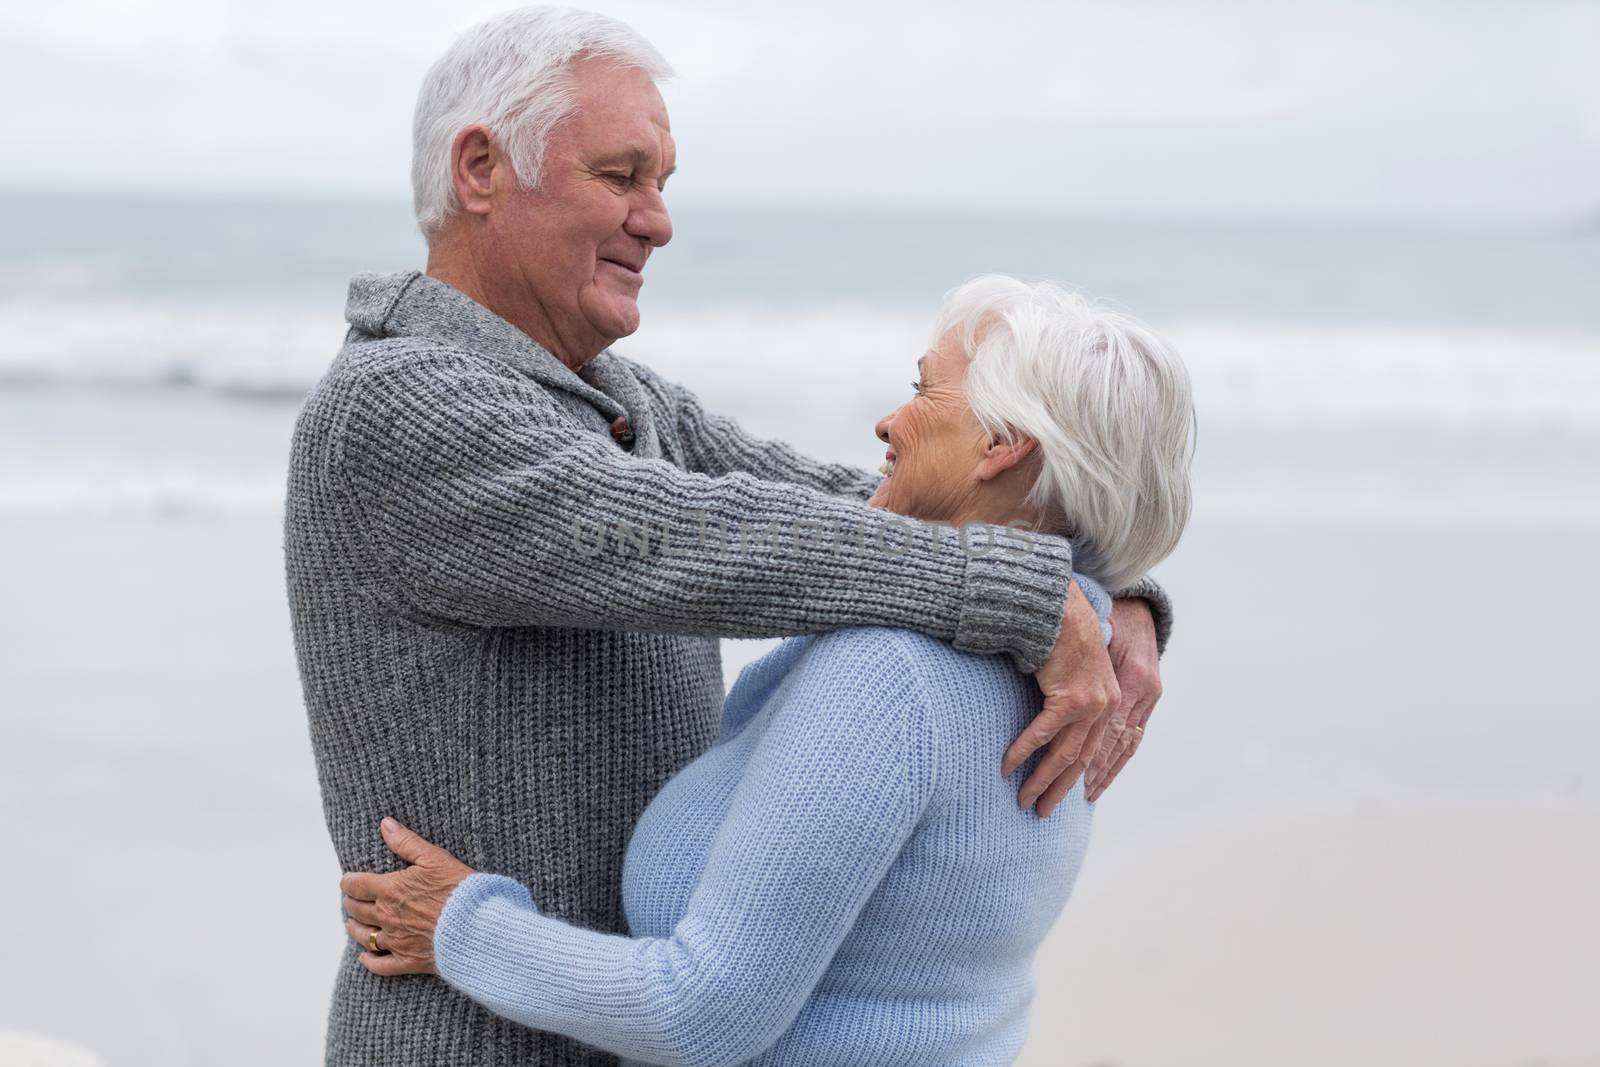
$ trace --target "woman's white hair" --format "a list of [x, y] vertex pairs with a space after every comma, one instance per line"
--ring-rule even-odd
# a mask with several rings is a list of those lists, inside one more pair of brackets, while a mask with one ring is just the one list
[[597, 13], [552, 6], [529, 6], [490, 17], [463, 33], [425, 74], [414, 114], [412, 176], [414, 211], [423, 235], [431, 235], [458, 206], [451, 174], [451, 145], [461, 129], [474, 124], [484, 125], [509, 156], [521, 187], [530, 191], [538, 187], [546, 144], [552, 131], [574, 109], [570, 63], [583, 56], [601, 56], [641, 70], [657, 83], [673, 76], [672, 68], [653, 46], [624, 22]]
[[1074, 566], [1114, 591], [1128, 586], [1174, 550], [1191, 513], [1190, 469], [1193, 455], [1195, 422], [1190, 378], [1177, 353], [1153, 331], [1128, 317], [1093, 305], [1080, 295], [1050, 283], [1031, 285], [1007, 276], [985, 274], [946, 294], [934, 341], [955, 329], [970, 360], [964, 388], [971, 408], [988, 433], [1010, 444], [1021, 434], [1036, 439], [1043, 464], [1026, 502], [1050, 515], [1062, 515], [1076, 548]]

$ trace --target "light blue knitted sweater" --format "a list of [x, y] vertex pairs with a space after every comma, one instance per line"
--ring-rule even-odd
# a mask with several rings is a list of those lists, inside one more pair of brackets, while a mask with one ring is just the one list
[[[974, 655], [905, 629], [859, 628], [790, 638], [743, 671], [725, 701], [719, 742], [669, 781], [640, 818], [626, 853], [622, 896], [633, 937], [593, 932], [541, 914], [524, 885], [484, 872], [462, 881], [445, 906], [434, 938], [438, 968], [448, 983], [498, 1014], [650, 1064], [920, 1065], [1012, 1063], [1026, 1035], [1033, 955], [1067, 899], [1087, 847], [1092, 811], [1079, 784], [1047, 820], [1017, 809], [1015, 792], [1035, 760], [1005, 780], [998, 772], [1002, 752], [1041, 707], [1037, 686], [1003, 657]], [[1077, 578], [1109, 638], [1110, 600], [1091, 579]]]

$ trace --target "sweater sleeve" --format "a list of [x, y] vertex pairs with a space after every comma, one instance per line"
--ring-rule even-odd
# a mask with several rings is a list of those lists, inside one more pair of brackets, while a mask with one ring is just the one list
[[883, 477], [879, 474], [847, 464], [822, 462], [803, 455], [785, 441], [760, 438], [747, 432], [733, 418], [707, 411], [697, 396], [686, 387], [667, 380], [651, 368], [634, 360], [625, 361], [654, 399], [670, 415], [684, 449], [687, 470], [714, 476], [740, 471], [762, 479], [806, 486], [826, 493], [864, 500], [870, 497]]
[[[835, 495], [867, 500], [883, 476], [851, 465], [822, 462], [806, 457], [784, 442], [758, 438], [746, 432], [734, 419], [707, 411], [692, 390], [667, 380], [649, 366], [630, 359], [623, 359], [659, 405], [671, 414], [685, 452], [688, 469], [715, 476], [741, 470], [761, 479], [805, 485]], [[1114, 599], [1144, 599], [1153, 615], [1159, 652], [1164, 652], [1173, 627], [1172, 603], [1166, 592], [1153, 578], [1147, 576], [1114, 594]]]
[[669, 937], [630, 938], [580, 929], [540, 913], [524, 886], [501, 876], [478, 874], [465, 879], [448, 900], [434, 936], [439, 973], [454, 987], [504, 1017], [649, 1063], [705, 1066], [743, 1063], [770, 1046], [792, 1025], [838, 948], [933, 799], [937, 781], [937, 742], [924, 725], [925, 700], [898, 633], [874, 628], [823, 637], [796, 667], [796, 682], [781, 699], [754, 750], [681, 919]]
[[964, 542], [949, 527], [909, 519], [814, 487], [763, 480], [741, 471], [712, 476], [623, 452], [599, 434], [579, 432], [557, 415], [554, 401], [536, 384], [449, 351], [425, 349], [399, 353], [347, 374], [335, 463], [378, 561], [391, 576], [403, 606], [437, 620], [481, 626], [559, 626], [741, 637], [773, 637], [859, 626], [909, 627], [974, 653], [1008, 653], [1025, 673], [1038, 669], [1058, 637], [1071, 570], [1071, 548], [1065, 539], [993, 527], [977, 527]]
[[1152, 577], [1147, 575], [1129, 586], [1111, 593], [1113, 599], [1144, 599], [1151, 611], [1155, 628], [1158, 653], [1164, 653], [1173, 628], [1173, 605], [1167, 593]]

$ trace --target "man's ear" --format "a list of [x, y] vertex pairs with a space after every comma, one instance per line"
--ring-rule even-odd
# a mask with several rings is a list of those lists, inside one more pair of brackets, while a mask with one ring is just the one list
[[486, 127], [474, 124], [466, 127], [458, 132], [451, 145], [451, 176], [457, 202], [464, 213], [487, 215], [492, 206], [496, 169], [505, 163], [505, 158]]
[[987, 448], [975, 471], [977, 478], [981, 481], [990, 480], [1019, 465], [1035, 452], [1037, 445], [1036, 440], [1026, 435], [1018, 435], [1010, 444], [998, 437], [990, 438]]

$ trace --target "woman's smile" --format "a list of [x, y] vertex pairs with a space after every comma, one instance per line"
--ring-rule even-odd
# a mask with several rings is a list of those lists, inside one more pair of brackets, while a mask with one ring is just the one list
[[871, 501], [888, 510], [921, 520], [956, 523], [988, 518], [994, 486], [986, 486], [976, 469], [983, 456], [987, 438], [966, 400], [963, 385], [968, 359], [958, 332], [952, 331], [941, 337], [917, 363], [917, 377], [911, 384], [912, 396], [876, 424], [875, 433], [888, 447], [879, 471], [886, 476]]

